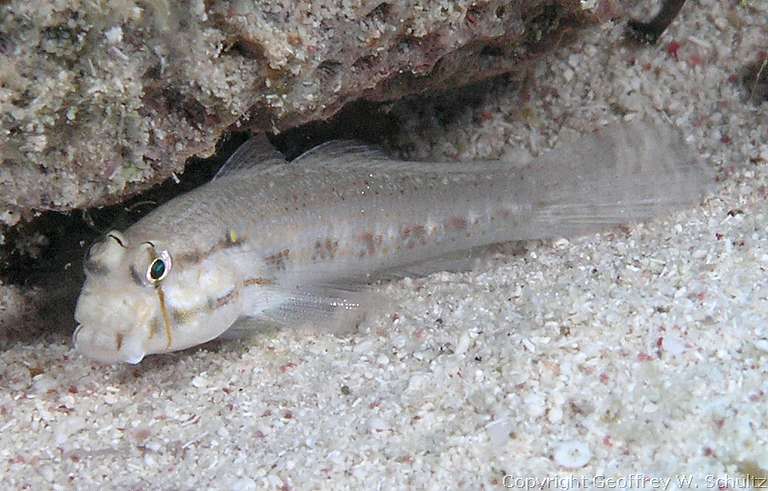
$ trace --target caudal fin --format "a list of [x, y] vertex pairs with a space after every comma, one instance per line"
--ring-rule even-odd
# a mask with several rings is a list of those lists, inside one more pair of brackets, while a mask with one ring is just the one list
[[616, 225], [643, 221], [673, 210], [692, 206], [699, 202], [714, 183], [713, 171], [696, 155], [695, 150], [685, 143], [680, 133], [673, 127], [657, 122], [639, 120], [629, 123], [615, 124], [585, 136], [565, 142], [524, 171], [534, 205], [529, 238], [546, 238], [587, 234]]

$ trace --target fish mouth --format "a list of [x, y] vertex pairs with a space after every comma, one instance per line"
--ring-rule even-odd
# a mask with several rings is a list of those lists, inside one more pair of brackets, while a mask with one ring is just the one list
[[87, 358], [100, 363], [109, 364], [121, 363], [138, 364], [144, 357], [146, 353], [141, 343], [137, 343], [134, 336], [118, 332], [109, 333], [104, 330], [83, 324], [77, 324], [72, 336], [72, 342], [75, 350]]

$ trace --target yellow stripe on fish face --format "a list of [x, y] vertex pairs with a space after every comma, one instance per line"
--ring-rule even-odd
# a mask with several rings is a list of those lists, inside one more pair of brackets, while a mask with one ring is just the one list
[[155, 289], [157, 293], [159, 301], [166, 334], [167, 344], [166, 348], [169, 349], [172, 345], [172, 328], [171, 319], [166, 305], [164, 292], [161, 286], [157, 285]]
[[[166, 349], [170, 349], [173, 342], [172, 323], [166, 303], [165, 294], [162, 287], [162, 283], [160, 280], [153, 284], [158, 299], [164, 326], [164, 330], [166, 337]], [[150, 246], [147, 250], [150, 266], [158, 258], [154, 246], [151, 242], [146, 242]], [[136, 272], [131, 266], [132, 274]]]

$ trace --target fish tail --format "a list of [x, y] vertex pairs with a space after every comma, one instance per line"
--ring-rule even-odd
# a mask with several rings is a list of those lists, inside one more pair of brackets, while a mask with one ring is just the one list
[[667, 125], [646, 120], [639, 120], [634, 122], [612, 125], [590, 135], [567, 141], [525, 170], [532, 215], [526, 238], [549, 238], [587, 234], [617, 225], [643, 221], [676, 209], [692, 206], [699, 202], [714, 183], [713, 172], [685, 142], [679, 132]]

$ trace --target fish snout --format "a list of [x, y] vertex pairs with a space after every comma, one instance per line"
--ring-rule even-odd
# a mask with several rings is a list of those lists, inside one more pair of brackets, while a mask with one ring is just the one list
[[73, 334], [73, 343], [76, 351], [93, 360], [110, 364], [123, 362], [134, 364], [139, 363], [147, 353], [147, 347], [149, 335], [148, 321], [152, 314], [151, 300], [137, 295], [129, 290], [118, 291], [113, 287], [91, 287], [83, 289], [79, 298], [75, 313], [76, 328]]
[[93, 360], [102, 363], [111, 364], [123, 362], [133, 364], [139, 363], [145, 355], [144, 343], [134, 334], [106, 329], [101, 329], [97, 326], [79, 324], [73, 334], [73, 343], [76, 351]]

